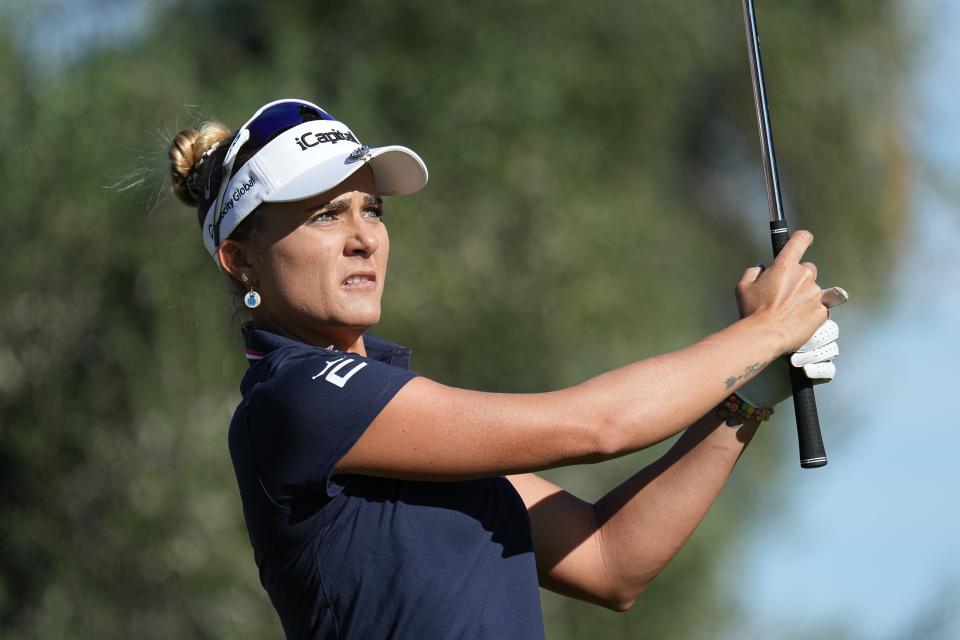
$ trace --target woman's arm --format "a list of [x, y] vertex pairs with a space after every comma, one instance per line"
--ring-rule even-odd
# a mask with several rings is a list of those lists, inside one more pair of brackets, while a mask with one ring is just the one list
[[772, 266], [760, 275], [760, 269], [749, 269], [738, 286], [738, 298], [747, 317], [685, 349], [637, 362], [564, 390], [540, 394], [495, 394], [456, 389], [422, 378], [414, 379], [401, 389], [337, 465], [336, 472], [425, 480], [459, 479], [535, 471], [568, 464], [597, 461], [629, 453], [670, 437], [698, 419], [778, 356], [801, 345], [827, 317], [812, 265], [798, 263], [813, 238], [808, 232], [795, 232]]
[[714, 411], [693, 424], [665, 455], [612, 490], [594, 504], [583, 501], [534, 474], [511, 476], [510, 480], [525, 502], [530, 516], [535, 553], [541, 586], [562, 594], [593, 602], [618, 611], [625, 611], [684, 544], [706, 514], [739, 457], [755, 433], [757, 426], [753, 421], [735, 429], [725, 425]]

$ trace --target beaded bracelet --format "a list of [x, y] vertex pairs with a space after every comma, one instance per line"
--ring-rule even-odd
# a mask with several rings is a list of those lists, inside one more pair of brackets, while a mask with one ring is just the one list
[[760, 408], [754, 407], [745, 401], [736, 394], [731, 394], [720, 406], [717, 411], [717, 416], [726, 421], [727, 426], [739, 426], [743, 424], [744, 420], [754, 420], [758, 422], [763, 422], [769, 419], [774, 412], [773, 408]]

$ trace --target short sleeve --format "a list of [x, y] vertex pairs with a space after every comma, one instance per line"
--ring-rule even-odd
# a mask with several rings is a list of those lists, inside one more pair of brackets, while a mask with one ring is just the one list
[[330, 481], [334, 468], [393, 397], [415, 374], [398, 367], [350, 353], [316, 352], [294, 362], [286, 363], [263, 380], [251, 391], [247, 408], [250, 447], [263, 487], [278, 506], [285, 507], [298, 496], [321, 493], [333, 498], [342, 487]]

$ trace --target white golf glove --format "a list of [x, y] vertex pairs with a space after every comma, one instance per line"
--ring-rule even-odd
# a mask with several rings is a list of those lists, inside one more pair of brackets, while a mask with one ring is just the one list
[[[779, 358], [768, 366], [761, 373], [738, 390], [736, 394], [753, 407], [764, 408], [772, 408], [793, 394], [788, 366], [802, 367], [806, 376], [812, 380], [814, 385], [828, 382], [834, 378], [836, 371], [833, 359], [839, 355], [839, 348], [837, 342], [839, 335], [839, 327], [836, 322], [828, 318], [806, 343], [789, 357], [789, 366], [784, 358]], [[846, 291], [839, 287], [823, 290], [823, 304], [829, 308], [843, 304], [849, 297]]]

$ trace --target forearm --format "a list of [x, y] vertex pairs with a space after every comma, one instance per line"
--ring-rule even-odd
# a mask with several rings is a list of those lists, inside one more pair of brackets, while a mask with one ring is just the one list
[[591, 462], [622, 455], [658, 442], [690, 425], [775, 358], [783, 342], [764, 320], [751, 317], [734, 324], [685, 349], [640, 361], [564, 390], [535, 394], [498, 394], [450, 388], [420, 377], [402, 387], [337, 466], [337, 472], [421, 480], [448, 480], [524, 473], [577, 463]]
[[654, 579], [690, 536], [704, 517], [743, 451], [755, 433], [757, 425], [751, 422], [737, 428], [729, 427], [712, 411], [691, 426], [665, 455], [612, 490], [594, 505], [604, 566], [625, 607]]
[[560, 402], [560, 411], [578, 412], [583, 420], [592, 420], [599, 426], [603, 452], [608, 456], [617, 456], [646, 447], [670, 437], [693, 423], [754, 376], [779, 355], [780, 337], [760, 319], [747, 318], [711, 335], [690, 347], [641, 361], [601, 375], [566, 391], [567, 408]]

